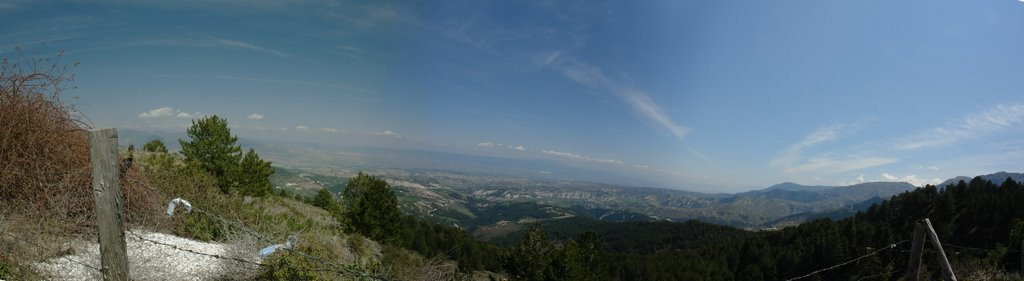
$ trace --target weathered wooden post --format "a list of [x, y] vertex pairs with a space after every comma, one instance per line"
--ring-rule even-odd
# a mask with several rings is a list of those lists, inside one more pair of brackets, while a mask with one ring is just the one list
[[911, 280], [915, 281], [918, 280], [920, 266], [923, 253], [925, 234], [924, 225], [920, 222], [915, 223], [915, 230], [913, 235], [913, 239], [910, 259], [907, 267], [906, 280], [910, 281]]
[[939, 239], [934, 229], [931, 224], [929, 219], [925, 218], [923, 222], [927, 228], [928, 232], [927, 233], [934, 247], [937, 252], [936, 258], [938, 262], [943, 269], [942, 274], [944, 280], [951, 281], [955, 281], [957, 280], [950, 264], [944, 252], [943, 248]]
[[122, 198], [117, 157], [118, 147], [116, 129], [112, 128], [89, 130], [90, 160], [92, 168], [93, 188], [100, 246], [102, 275], [105, 280], [128, 280], [128, 268], [125, 237], [122, 220], [123, 216]]

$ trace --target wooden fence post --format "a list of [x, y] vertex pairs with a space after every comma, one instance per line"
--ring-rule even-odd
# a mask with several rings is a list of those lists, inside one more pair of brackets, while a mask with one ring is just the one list
[[128, 280], [128, 268], [125, 237], [122, 220], [123, 216], [123, 211], [119, 172], [117, 157], [118, 147], [117, 140], [118, 136], [116, 129], [112, 128], [89, 130], [90, 160], [92, 168], [92, 183], [94, 195], [100, 247], [102, 272], [104, 280]]
[[939, 239], [931, 224], [929, 219], [925, 218], [923, 222], [927, 228], [928, 232], [929, 239], [932, 243], [934, 247], [937, 254], [936, 258], [938, 262], [943, 269], [942, 274], [944, 280], [951, 281], [955, 281], [957, 280], [953, 271], [944, 252], [943, 248]]
[[920, 222], [915, 223], [915, 230], [913, 235], [913, 239], [910, 259], [907, 267], [906, 280], [911, 281], [918, 281], [919, 272], [923, 251], [925, 235], [924, 225]]

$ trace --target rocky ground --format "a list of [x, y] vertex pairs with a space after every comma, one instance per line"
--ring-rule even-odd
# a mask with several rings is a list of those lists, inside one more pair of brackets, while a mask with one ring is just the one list
[[[192, 240], [167, 234], [137, 230], [126, 232], [130, 279], [135, 280], [210, 280], [251, 279], [258, 271], [255, 264], [208, 256], [213, 255], [236, 258], [257, 263], [260, 262], [257, 245], [210, 243]], [[100, 272], [83, 264], [100, 269], [99, 245], [94, 241], [77, 241], [71, 248], [72, 254], [53, 258], [34, 264], [39, 273], [46, 279], [57, 280], [98, 280], [102, 278]]]

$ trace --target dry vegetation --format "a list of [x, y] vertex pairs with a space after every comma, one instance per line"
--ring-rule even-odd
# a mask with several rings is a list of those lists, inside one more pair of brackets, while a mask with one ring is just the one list
[[[40, 58], [37, 53], [30, 57], [22, 55], [15, 60], [3, 59], [0, 63], [0, 206], [0, 268], [0, 273], [17, 276], [30, 275], [22, 261], [55, 256], [66, 249], [67, 237], [88, 235], [94, 232], [94, 215], [91, 188], [91, 174], [88, 151], [86, 124], [73, 106], [62, 101], [62, 91], [75, 78], [71, 71], [75, 66], [62, 64], [56, 59]], [[127, 211], [127, 223], [131, 225], [142, 224], [153, 220], [159, 214], [157, 198], [146, 195], [139, 185], [127, 181], [122, 181]], [[126, 176], [137, 176], [138, 170], [127, 171]], [[44, 250], [34, 243], [52, 250]]]

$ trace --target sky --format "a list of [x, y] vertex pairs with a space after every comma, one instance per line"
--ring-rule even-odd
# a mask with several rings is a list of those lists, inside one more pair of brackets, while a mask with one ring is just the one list
[[61, 62], [79, 62], [73, 87], [63, 94], [96, 127], [182, 132], [194, 118], [215, 114], [228, 119], [235, 134], [245, 138], [417, 149], [525, 159], [548, 159], [578, 166], [648, 178], [666, 187], [711, 192], [737, 192], [785, 182], [820, 185], [843, 185], [875, 181], [906, 181], [920, 186], [956, 176], [969, 176], [1024, 169], [1024, 4], [1020, 1], [473, 1], [336, 1], [330, 0], [40, 1], [0, 0], [0, 56], [12, 59], [38, 51], [42, 57], [62, 52]]

